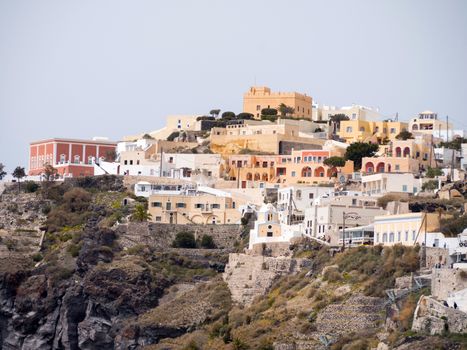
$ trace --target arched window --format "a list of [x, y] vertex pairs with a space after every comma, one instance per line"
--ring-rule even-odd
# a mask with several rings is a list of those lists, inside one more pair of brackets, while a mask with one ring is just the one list
[[418, 130], [418, 125], [417, 124], [413, 124], [412, 129], [414, 131]]
[[392, 232], [390, 232], [389, 237], [389, 242], [394, 242], [394, 233]]
[[383, 242], [387, 242], [387, 233], [383, 233]]
[[346, 128], [346, 132], [349, 133], [353, 132], [352, 131], [352, 127], [351, 126], [347, 126]]

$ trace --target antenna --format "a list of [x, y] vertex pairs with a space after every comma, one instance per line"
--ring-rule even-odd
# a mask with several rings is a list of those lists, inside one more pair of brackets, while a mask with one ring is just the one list
[[396, 112], [395, 119], [395, 121], [398, 121], [398, 112]]

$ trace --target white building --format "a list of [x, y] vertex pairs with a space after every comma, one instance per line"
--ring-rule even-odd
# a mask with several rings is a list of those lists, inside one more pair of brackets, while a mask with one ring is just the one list
[[257, 220], [255, 221], [254, 228], [250, 230], [249, 243], [249, 249], [251, 250], [259, 244], [275, 244], [280, 243], [289, 244], [292, 238], [301, 236], [300, 229], [292, 227], [285, 227], [285, 225], [281, 225], [278, 218], [278, 214], [276, 208], [271, 203], [263, 205], [257, 213]]
[[390, 192], [401, 193], [416, 194], [421, 191], [423, 181], [421, 178], [417, 178], [411, 173], [378, 173], [370, 175], [362, 176], [361, 180], [362, 182], [362, 193], [369, 196], [381, 196]]
[[327, 195], [320, 197], [313, 206], [305, 210], [305, 214], [303, 228], [303, 233], [307, 236], [329, 241], [333, 244], [338, 244], [339, 238], [339, 231], [343, 226], [343, 218], [344, 214], [354, 213], [357, 219], [345, 219], [345, 227], [348, 228], [372, 224], [376, 215], [385, 215], [387, 211], [377, 206], [376, 199], [363, 196], [358, 192], [349, 192], [345, 191], [340, 194]]
[[323, 195], [326, 195], [333, 192], [333, 188], [320, 186], [299, 185], [295, 185], [278, 189], [278, 199], [277, 206], [279, 221], [283, 224], [289, 225], [298, 222], [303, 222], [305, 209], [311, 207], [316, 199]]

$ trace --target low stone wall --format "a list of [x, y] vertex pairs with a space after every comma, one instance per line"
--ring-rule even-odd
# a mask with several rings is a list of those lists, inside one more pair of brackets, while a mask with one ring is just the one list
[[456, 292], [461, 290], [467, 288], [467, 278], [463, 277], [464, 274], [461, 269], [453, 269], [444, 268], [440, 269], [432, 269], [432, 279], [431, 290], [432, 296], [440, 300], [446, 300], [450, 292]]
[[200, 237], [204, 234], [211, 235], [217, 248], [222, 249], [233, 249], [235, 243], [240, 237], [240, 225], [187, 225], [165, 224], [151, 223], [147, 222], [141, 223], [134, 222], [122, 225], [117, 228], [117, 232], [119, 235], [119, 240], [123, 247], [130, 247], [141, 244], [150, 245], [157, 249], [165, 249], [170, 248], [174, 239], [179, 232], [192, 232], [196, 238]]
[[465, 333], [467, 330], [467, 314], [461, 311], [451, 308], [445, 306], [441, 303], [431, 297], [425, 296], [421, 296], [418, 302], [414, 315], [412, 330], [433, 335], [442, 334], [447, 330], [452, 333]]

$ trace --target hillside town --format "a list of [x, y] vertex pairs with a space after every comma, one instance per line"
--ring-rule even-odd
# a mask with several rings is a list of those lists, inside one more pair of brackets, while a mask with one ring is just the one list
[[[123, 135], [119, 142], [100, 137], [85, 140], [60, 137], [32, 141], [29, 146], [29, 163], [27, 169], [17, 167], [8, 182], [4, 181], [0, 189], [5, 201], [13, 196], [17, 186], [28, 188], [36, 184], [45, 190], [61, 184], [119, 178], [128, 192], [117, 204], [131, 209], [115, 218], [109, 227], [126, 235], [128, 241], [159, 240], [184, 238], [177, 248], [189, 249], [192, 241], [203, 241], [203, 247], [234, 245], [221, 240], [235, 240], [235, 249], [228, 250], [228, 258], [221, 272], [231, 294], [232, 302], [243, 307], [252, 307], [273, 290], [278, 278], [296, 276], [304, 279], [303, 271], [314, 271], [319, 265], [317, 256], [312, 259], [296, 251], [310, 246], [325, 250], [329, 258], [382, 248], [415, 249], [420, 267], [406, 274], [393, 274], [396, 283], [381, 291], [380, 298], [396, 309], [397, 301], [422, 289], [414, 303], [410, 331], [436, 335], [467, 332], [467, 132], [436, 112], [427, 110], [409, 116], [385, 115], [378, 109], [356, 104], [338, 107], [317, 104], [309, 93], [275, 91], [265, 86], [252, 86], [244, 93], [241, 111], [225, 111], [216, 108], [203, 115], [168, 115], [162, 128], [155, 130], [148, 126], [135, 135]], [[310, 332], [323, 349], [337, 341], [326, 315], [333, 315], [330, 304], [313, 316], [318, 328]], [[351, 298], [341, 306], [353, 310], [349, 303], [356, 302], [364, 310], [380, 307], [373, 298], [364, 296]], [[38, 218], [32, 230], [37, 229], [40, 251], [53, 230]], [[319, 273], [324, 276], [340, 275], [336, 280], [344, 281], [348, 272], [337, 264], [324, 267]], [[288, 347], [276, 341], [273, 349], [305, 349], [305, 346]], [[361, 328], [372, 327], [362, 310], [357, 319], [363, 317]], [[388, 349], [389, 340], [381, 337], [378, 350]], [[57, 232], [76, 229], [75, 223], [62, 226]], [[348, 285], [339, 287], [343, 295], [350, 292]], [[122, 349], [129, 345], [122, 340]]]

